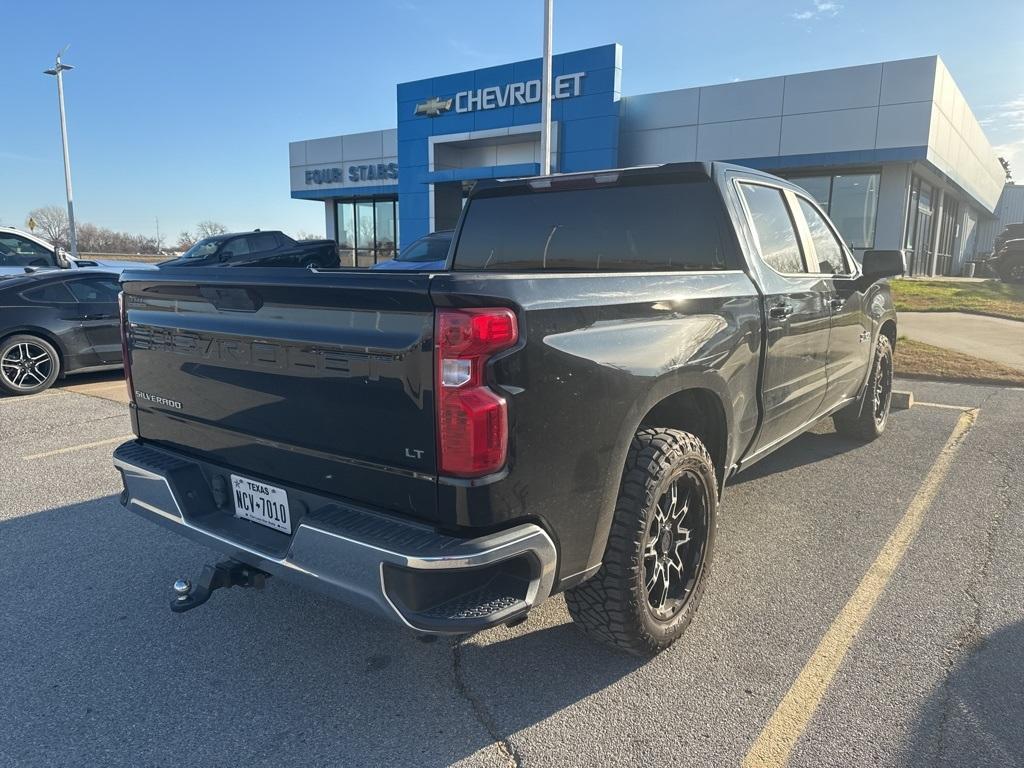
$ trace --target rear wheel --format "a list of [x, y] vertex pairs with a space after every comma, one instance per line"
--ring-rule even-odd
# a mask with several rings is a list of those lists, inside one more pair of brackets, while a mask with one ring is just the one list
[[1004, 282], [1019, 283], [1024, 283], [1024, 255], [1020, 255], [1006, 260], [1000, 267], [1000, 274]]
[[712, 460], [698, 437], [674, 429], [639, 429], [630, 446], [605, 555], [600, 570], [593, 578], [566, 592], [566, 601], [573, 620], [588, 634], [605, 643], [639, 655], [654, 654], [668, 647], [685, 632], [702, 597], [717, 526], [717, 482]]
[[25, 395], [38, 393], [50, 387], [58, 377], [60, 370], [60, 362], [58, 354], [54, 347], [46, 340], [36, 336], [19, 334], [7, 338], [0, 342], [0, 390], [16, 395]]
[[891, 404], [893, 377], [893, 351], [889, 338], [880, 334], [864, 400], [855, 402], [833, 415], [833, 423], [838, 433], [851, 438], [867, 442], [875, 439], [882, 434], [886, 426]]

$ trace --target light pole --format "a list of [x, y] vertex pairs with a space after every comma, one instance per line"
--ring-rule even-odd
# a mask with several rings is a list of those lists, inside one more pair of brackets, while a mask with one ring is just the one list
[[552, 62], [551, 54], [552, 36], [553, 0], [544, 0], [544, 32], [541, 93], [542, 92], [541, 111], [541, 175], [549, 175], [551, 171], [550, 155], [551, 149], [551, 92], [552, 80], [551, 76]]
[[71, 256], [77, 259], [78, 255], [76, 230], [74, 217], [72, 184], [66, 124], [62, 75], [63, 71], [73, 69], [73, 65], [62, 64], [61, 57], [63, 50], [57, 54], [54, 68], [45, 70], [44, 74], [56, 76], [59, 106], [60, 120], [67, 199]]

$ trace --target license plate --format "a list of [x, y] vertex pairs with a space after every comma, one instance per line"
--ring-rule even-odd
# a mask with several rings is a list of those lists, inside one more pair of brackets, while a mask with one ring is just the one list
[[285, 490], [251, 479], [231, 474], [235, 512], [235, 515], [289, 534], [291, 533], [291, 524], [287, 496]]

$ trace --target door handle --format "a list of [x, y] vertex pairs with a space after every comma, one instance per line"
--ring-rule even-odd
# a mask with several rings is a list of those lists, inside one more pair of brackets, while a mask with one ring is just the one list
[[846, 300], [838, 297], [834, 297], [830, 299], [829, 304], [830, 308], [834, 311], [841, 310], [845, 306]]
[[780, 303], [769, 308], [769, 313], [770, 317], [778, 319], [785, 319], [792, 315], [794, 310], [792, 305], [787, 303]]

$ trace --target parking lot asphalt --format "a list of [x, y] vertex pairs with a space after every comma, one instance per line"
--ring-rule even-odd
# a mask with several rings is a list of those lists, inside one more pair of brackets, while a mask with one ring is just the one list
[[[754, 765], [749, 753], [806, 683], [823, 642], [865, 585], [876, 592], [830, 679], [795, 730], [783, 760], [794, 766], [1000, 766], [1024, 764], [1024, 694], [1019, 667], [1024, 654], [1024, 483], [1020, 467], [1024, 414], [1024, 390], [913, 382], [916, 407], [893, 414], [886, 434], [872, 445], [858, 445], [838, 437], [827, 421], [737, 478], [726, 490], [711, 582], [698, 615], [681, 642], [651, 661], [622, 656], [593, 644], [572, 627], [560, 596], [543, 605], [526, 623], [454, 641], [420, 642], [401, 629], [272, 579], [265, 591], [223, 590], [197, 611], [175, 616], [167, 608], [173, 578], [195, 575], [215, 554], [124, 511], [116, 501], [120, 485], [110, 451], [130, 429], [124, 403], [65, 387], [37, 397], [0, 399], [0, 581], [5, 591], [0, 624], [0, 765], [649, 765]], [[916, 508], [920, 525], [901, 557], [876, 570], [890, 537]], [[959, 423], [966, 430], [951, 454], [948, 441]], [[977, 409], [974, 424], [965, 426], [962, 408]]]

